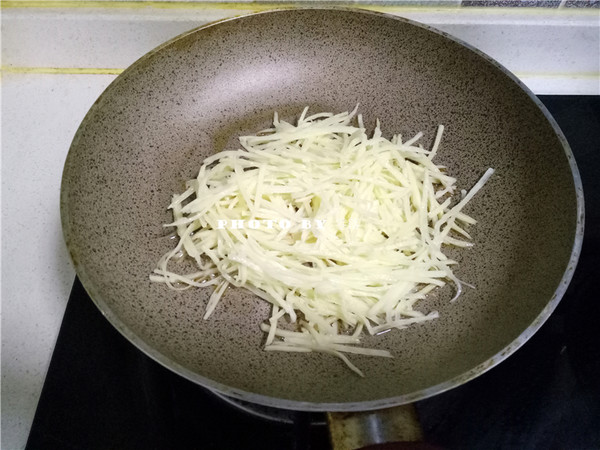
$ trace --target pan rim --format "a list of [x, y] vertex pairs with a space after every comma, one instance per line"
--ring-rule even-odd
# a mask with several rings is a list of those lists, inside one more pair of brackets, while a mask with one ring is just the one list
[[[306, 7], [285, 7], [250, 13], [209, 23], [183, 33], [161, 44], [138, 59], [111, 83], [95, 102], [82, 121], [73, 139], [63, 168], [60, 201], [60, 206], [63, 235], [69, 254], [77, 275], [90, 298], [106, 319], [130, 342], [153, 360], [186, 379], [207, 389], [218, 392], [224, 395], [259, 404], [278, 408], [305, 411], [359, 411], [379, 409], [417, 401], [439, 394], [459, 386], [491, 369], [515, 352], [536, 333], [559, 304], [573, 276], [582, 247], [584, 230], [584, 199], [581, 178], [571, 149], [562, 131], [547, 109], [529, 88], [506, 68], [488, 55], [465, 42], [433, 27], [396, 15], [354, 7], [310, 6]], [[332, 402], [318, 403], [279, 398], [233, 388], [191, 371], [146, 343], [113, 313], [103, 298], [86, 276], [85, 268], [78, 263], [70, 244], [69, 236], [71, 232], [68, 221], [68, 163], [85, 124], [100, 105], [103, 97], [124, 79], [122, 75], [127, 73], [164, 48], [187, 36], [226, 22], [237, 21], [252, 16], [302, 10], [314, 10], [343, 11], [378, 16], [403, 22], [422, 28], [446, 38], [470, 50], [501, 71], [522, 89], [539, 109], [552, 127], [560, 141], [569, 164], [575, 189], [577, 217], [575, 235], [571, 252], [567, 267], [554, 294], [540, 313], [526, 329], [513, 341], [494, 355], [465, 373], [433, 386], [407, 394], [381, 399], [352, 402]]]

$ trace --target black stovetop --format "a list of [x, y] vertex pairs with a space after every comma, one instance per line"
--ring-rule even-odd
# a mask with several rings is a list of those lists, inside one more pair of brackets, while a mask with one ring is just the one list
[[[586, 205], [586, 228], [582, 254], [572, 282], [560, 305], [536, 335], [512, 356], [495, 368], [460, 387], [416, 404], [427, 441], [451, 449], [600, 449], [600, 307], [595, 282], [600, 273], [599, 231], [600, 195], [596, 174], [600, 174], [600, 97], [545, 96], [540, 98], [556, 119], [572, 147], [583, 181]], [[330, 449], [325, 425], [314, 425], [320, 414], [294, 413], [294, 424], [278, 423], [253, 416], [224, 402], [208, 391], [172, 373], [144, 355], [123, 338], [102, 316], [76, 279], [68, 304], [27, 445], [27, 449], [132, 449]]]

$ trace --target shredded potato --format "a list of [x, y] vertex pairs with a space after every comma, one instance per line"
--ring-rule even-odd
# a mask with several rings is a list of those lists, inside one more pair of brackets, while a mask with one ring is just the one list
[[[432, 148], [427, 150], [418, 145], [421, 133], [404, 142], [399, 134], [388, 140], [383, 137], [379, 123], [369, 138], [358, 110], [342, 114], [321, 113], [308, 116], [306, 107], [296, 125], [281, 121], [275, 113], [273, 128], [240, 139], [241, 149], [217, 153], [204, 161], [196, 179], [190, 180], [184, 193], [174, 196], [170, 205], [175, 220], [167, 226], [176, 228], [179, 241], [176, 247], [161, 258], [150, 279], [177, 289], [212, 286], [214, 290], [206, 307], [205, 320], [211, 315], [229, 285], [246, 288], [272, 305], [271, 317], [260, 326], [266, 334], [265, 351], [316, 352], [335, 354], [362, 377], [363, 372], [350, 362], [346, 354], [391, 357], [390, 351], [360, 347], [363, 330], [373, 335], [438, 318], [436, 310], [426, 314], [415, 309], [415, 304], [433, 290], [450, 282], [456, 286], [455, 300], [460, 294], [463, 286], [451, 269], [457, 263], [441, 252], [444, 245], [463, 247], [472, 246], [466, 226], [476, 222], [461, 211], [494, 172], [490, 168], [469, 192], [463, 191], [460, 200], [453, 204], [457, 181], [432, 161], [439, 148], [444, 127], [440, 125]], [[169, 262], [185, 254], [198, 265], [196, 273], [178, 274], [168, 268]], [[295, 327], [283, 326], [290, 321]]]

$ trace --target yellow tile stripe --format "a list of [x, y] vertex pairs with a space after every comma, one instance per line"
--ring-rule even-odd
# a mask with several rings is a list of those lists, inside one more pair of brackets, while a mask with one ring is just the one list
[[124, 69], [118, 68], [75, 68], [53, 67], [24, 67], [2, 66], [0, 70], [4, 73], [37, 74], [63, 74], [92, 75], [118, 75], [124, 71]]
[[[136, 1], [126, 0], [122, 1], [110, 0], [105, 1], [91, 0], [1, 0], [0, 8], [4, 9], [13, 8], [90, 8], [113, 9], [139, 9], [148, 8], [161, 9], [216, 10], [265, 11], [275, 9], [284, 9], [302, 6], [324, 6], [324, 3], [272, 2], [244, 2], [192, 1], [144, 0]], [[504, 7], [460, 7], [460, 4], [444, 5], [419, 6], [403, 4], [399, 5], [371, 4], [358, 2], [354, 3], [349, 2], [332, 6], [355, 7], [375, 11], [391, 13], [443, 13], [460, 9], [461, 14], [487, 14], [542, 15], [568, 15], [589, 16], [598, 14], [598, 10], [594, 8], [560, 8], [520, 7], [516, 8]]]
[[[294, 2], [281, 3], [267, 2], [263, 3], [251, 2], [214, 2], [192, 1], [159, 1], [147, 0], [133, 1], [127, 0], [123, 1], [67, 0], [5, 0], [0, 3], [1, 8], [88, 8], [117, 9], [139, 9], [144, 8], [167, 9], [219, 10], [264, 11], [275, 9], [285, 9], [302, 6]], [[378, 5], [354, 3], [343, 6], [391, 12], [398, 11], [434, 11], [456, 9], [457, 6], [451, 7], [446, 6], [434, 7], [420, 7], [401, 5]], [[320, 6], [316, 2], [313, 6]], [[303, 6], [310, 6], [305, 3]]]
[[[1, 8], [98, 8], [111, 9], [115, 8], [124, 9], [154, 8], [173, 9], [238, 9], [235, 4], [226, 3], [221, 5], [217, 8], [217, 4], [201, 2], [167, 1], [107, 1], [55, 0], [5, 0], [0, 3]], [[249, 4], [245, 7], [240, 9], [248, 9]]]
[[[26, 67], [2, 66], [0, 70], [5, 73], [34, 74], [62, 74], [91, 75], [119, 75], [126, 69], [120, 68], [93, 68], [95, 67], [83, 68], [53, 67]], [[577, 73], [563, 72], [521, 72], [517, 71], [512, 73], [519, 78], [559, 78], [582, 79], [600, 79], [600, 72], [581, 72]]]
[[556, 78], [579, 79], [600, 79], [600, 72], [581, 72], [577, 73], [563, 72], [521, 72], [517, 71], [512, 73], [519, 78], [523, 79], [528, 78]]

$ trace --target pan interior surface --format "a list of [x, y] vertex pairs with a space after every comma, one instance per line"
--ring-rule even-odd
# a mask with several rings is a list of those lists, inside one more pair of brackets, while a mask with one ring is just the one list
[[[143, 351], [180, 374], [207, 387], [254, 402], [299, 409], [364, 409], [416, 400], [453, 386], [499, 361], [498, 355], [534, 332], [558, 302], [577, 238], [578, 208], [577, 184], [566, 143], [529, 93], [493, 61], [442, 34], [401, 19], [373, 13], [346, 10], [300, 9], [251, 15], [189, 32], [145, 56], [117, 78], [90, 110], [75, 137], [64, 169], [61, 204], [64, 234], [78, 274], [87, 291], [110, 321]], [[364, 345], [392, 351], [394, 359], [352, 355], [351, 360], [365, 372], [365, 378], [358, 377], [337, 358], [324, 354], [263, 352], [264, 337], [258, 326], [270, 315], [270, 306], [243, 290], [229, 290], [209, 320], [202, 319], [211, 289], [173, 291], [148, 279], [159, 258], [176, 244], [162, 225], [172, 219], [166, 208], [173, 194], [182, 192], [185, 181], [195, 177], [204, 158], [221, 150], [237, 148], [237, 137], [267, 128], [275, 110], [285, 120], [294, 121], [306, 105], [313, 112], [351, 110], [357, 103], [370, 128], [380, 118], [384, 135], [425, 133], [424, 145], [431, 145], [438, 125], [443, 124], [446, 130], [437, 158], [467, 191], [489, 166], [497, 172], [465, 210], [479, 222], [470, 228], [475, 247], [450, 253], [460, 264], [455, 272], [459, 279], [475, 285], [452, 304], [453, 287], [446, 286], [417, 305], [421, 311], [439, 310], [440, 319], [364, 340]]]

